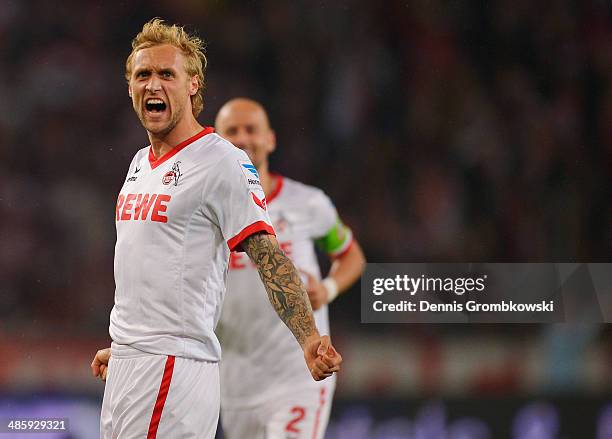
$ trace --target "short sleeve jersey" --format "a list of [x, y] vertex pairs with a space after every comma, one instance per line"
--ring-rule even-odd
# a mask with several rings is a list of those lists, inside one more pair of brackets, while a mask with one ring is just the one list
[[141, 149], [132, 160], [127, 177], [118, 197], [115, 216], [117, 232], [114, 267], [116, 288], [114, 306], [111, 313], [109, 332], [114, 342], [154, 354], [164, 354], [215, 362], [220, 360], [220, 345], [213, 331], [219, 318], [224, 294], [230, 251], [239, 249], [242, 239], [256, 232], [274, 233], [266, 208], [265, 197], [253, 167], [246, 154], [207, 128], [157, 159], [149, 147]]
[[[289, 330], [278, 317], [269, 302], [255, 266], [244, 253], [233, 253], [230, 262], [226, 297], [218, 330], [223, 349], [223, 359], [221, 363], [221, 394], [222, 406], [228, 408], [238, 408], [256, 405], [304, 389], [333, 385], [331, 378], [315, 383], [307, 369], [301, 348]], [[337, 212], [331, 201], [320, 189], [278, 176], [277, 190], [268, 197], [268, 208], [280, 246], [301, 273], [307, 272], [320, 280], [321, 275], [315, 250], [315, 243], [326, 237], [328, 241], [332, 240], [339, 220]], [[329, 334], [328, 307], [324, 306], [313, 312], [320, 334]], [[352, 242], [352, 236], [348, 230], [334, 248], [327, 247], [325, 251], [333, 256], [343, 253]]]

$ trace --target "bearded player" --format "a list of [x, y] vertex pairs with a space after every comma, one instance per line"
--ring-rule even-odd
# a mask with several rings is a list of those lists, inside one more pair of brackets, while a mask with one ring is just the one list
[[[315, 380], [325, 379], [339, 369], [341, 358], [331, 345], [329, 337], [319, 335], [307, 295], [297, 270], [279, 247], [266, 208], [264, 190], [252, 177], [252, 165], [245, 153], [198, 123], [196, 117], [202, 109], [202, 91], [206, 61], [200, 40], [176, 25], [170, 26], [158, 18], [147, 23], [132, 42], [132, 51], [126, 62], [126, 76], [133, 107], [148, 134], [150, 145], [138, 151], [130, 164], [127, 176], [118, 198], [115, 215], [117, 234], [114, 265], [116, 289], [109, 330], [112, 340], [112, 354], [107, 369], [100, 366], [109, 352], [93, 359], [92, 371], [107, 377], [101, 416], [101, 438], [213, 438], [215, 433], [219, 410], [219, 375], [220, 345], [213, 330], [219, 318], [230, 251], [244, 251], [256, 267], [272, 307], [292, 332], [302, 349], [305, 366]], [[254, 294], [262, 293], [253, 284]]]
[[[319, 382], [313, 381], [304, 363], [300, 349], [266, 302], [263, 287], [258, 281], [257, 269], [242, 252], [231, 254], [226, 297], [218, 329], [224, 355], [221, 365], [221, 419], [225, 437], [229, 439], [281, 439], [289, 438], [312, 439], [323, 438], [328, 421], [335, 384], [334, 378]], [[267, 205], [280, 245], [302, 274], [311, 300], [317, 326], [322, 333], [329, 333], [327, 304], [356, 281], [362, 272], [365, 257], [350, 230], [342, 222], [330, 199], [319, 189], [270, 172], [268, 165], [268, 157], [276, 147], [275, 133], [270, 126], [266, 112], [260, 104], [248, 99], [240, 98], [229, 101], [218, 112], [215, 123], [217, 133], [247, 153], [256, 169], [251, 177], [260, 181], [266, 195]], [[315, 250], [316, 245], [333, 260], [329, 275], [322, 281]]]

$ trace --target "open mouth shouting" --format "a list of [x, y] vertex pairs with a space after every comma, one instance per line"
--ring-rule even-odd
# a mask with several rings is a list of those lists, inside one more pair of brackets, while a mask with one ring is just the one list
[[160, 114], [164, 113], [167, 108], [166, 103], [162, 99], [158, 98], [150, 98], [145, 101], [145, 109], [147, 113], [156, 114]]

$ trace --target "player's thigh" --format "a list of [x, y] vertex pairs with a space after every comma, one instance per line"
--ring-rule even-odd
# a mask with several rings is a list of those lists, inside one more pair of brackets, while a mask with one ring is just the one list
[[167, 438], [178, 437], [183, 438], [214, 439], [219, 417], [220, 399], [220, 392], [218, 363], [212, 363], [182, 358], [176, 358], [174, 373], [163, 412], [159, 423], [158, 438]]
[[105, 439], [124, 438], [128, 439], [142, 437], [143, 433], [147, 431], [159, 389], [159, 383], [163, 374], [166, 357], [162, 356], [144, 356], [135, 358], [120, 358], [110, 357], [100, 420], [101, 438]]
[[323, 439], [327, 426], [331, 409], [332, 395], [328, 388], [323, 387], [315, 391], [301, 392], [288, 399], [284, 400], [270, 416], [265, 427], [266, 435], [266, 439]]
[[101, 437], [105, 439], [118, 438], [125, 439], [146, 437], [151, 434], [155, 437], [171, 437], [213, 439], [215, 433], [219, 411], [219, 376], [217, 364], [164, 356], [148, 356], [143, 358], [129, 359], [116, 359], [111, 356], [101, 416]]

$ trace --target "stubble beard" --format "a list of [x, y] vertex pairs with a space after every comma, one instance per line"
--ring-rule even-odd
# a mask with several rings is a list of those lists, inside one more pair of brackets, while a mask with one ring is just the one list
[[159, 137], [163, 137], [170, 133], [174, 129], [178, 123], [182, 116], [183, 110], [182, 108], [178, 108], [177, 111], [173, 112], [171, 116], [170, 120], [167, 125], [161, 128], [153, 128], [148, 126], [148, 123], [144, 114], [144, 111], [141, 110], [138, 115], [142, 125], [148, 132], [154, 135]]

